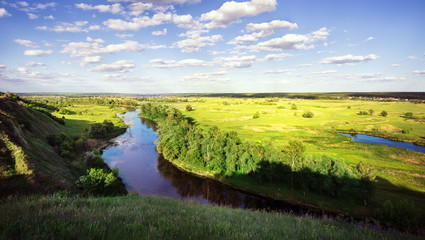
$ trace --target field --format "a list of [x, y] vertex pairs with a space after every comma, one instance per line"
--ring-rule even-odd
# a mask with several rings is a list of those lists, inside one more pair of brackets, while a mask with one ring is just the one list
[[319, 219], [308, 216], [299, 217], [275, 213], [257, 212], [246, 210], [204, 205], [148, 196], [133, 196], [98, 198], [65, 197], [59, 193], [53, 196], [31, 197], [24, 199], [3, 199], [0, 203], [0, 239], [7, 239], [142, 239], [289, 239], [419, 239], [421, 237], [393, 231], [385, 231], [379, 226], [355, 222], [349, 223], [329, 218]]
[[[425, 154], [394, 147], [353, 142], [350, 138], [336, 134], [339, 132], [360, 132], [378, 136], [424, 144], [425, 128], [423, 117], [425, 117], [425, 105], [406, 102], [388, 102], [349, 100], [324, 100], [244, 98], [205, 98], [188, 98], [187, 102], [171, 101], [163, 104], [171, 105], [179, 109], [188, 117], [193, 118], [200, 127], [206, 129], [216, 126], [225, 131], [236, 131], [242, 139], [248, 140], [263, 141], [266, 137], [279, 144], [284, 144], [291, 140], [300, 140], [307, 146], [306, 155], [319, 156], [325, 154], [344, 159], [346, 163], [354, 166], [360, 162], [367, 163], [373, 167], [377, 175], [377, 193], [370, 203], [375, 206], [379, 206], [386, 200], [390, 199], [394, 201], [404, 199], [412, 200], [420, 209], [425, 209], [424, 195], [425, 189]], [[276, 196], [276, 190], [272, 190], [275, 186], [261, 186], [246, 179], [232, 179], [231, 183], [240, 187], [269, 195]], [[328, 201], [319, 197], [315, 200], [306, 200], [307, 203], [312, 203], [316, 205]], [[307, 110], [314, 113], [314, 118], [306, 118], [302, 116]], [[416, 118], [410, 119], [404, 117], [406, 112], [412, 112]], [[194, 111], [186, 111], [186, 105], [191, 105]], [[357, 115], [361, 111], [367, 111], [368, 115]], [[380, 115], [383, 110], [389, 114], [385, 117]], [[290, 198], [303, 198], [294, 193]], [[334, 202], [330, 204], [323, 203], [324, 206], [335, 206]], [[252, 118], [258, 111], [260, 117]], [[370, 108], [375, 111], [369, 116]]]

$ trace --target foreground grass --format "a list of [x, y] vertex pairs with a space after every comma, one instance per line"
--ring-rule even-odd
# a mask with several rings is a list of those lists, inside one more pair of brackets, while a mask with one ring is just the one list
[[57, 196], [30, 197], [23, 200], [11, 199], [2, 201], [0, 207], [0, 239], [7, 239], [172, 239], [415, 239], [420, 237], [393, 231], [383, 231], [378, 227], [370, 225], [364, 226], [362, 224], [341, 222], [330, 219], [318, 219], [308, 216], [298, 217], [274, 213], [259, 212], [214, 206], [209, 206], [163, 198], [144, 196], [133, 196], [98, 198], [62, 197]]

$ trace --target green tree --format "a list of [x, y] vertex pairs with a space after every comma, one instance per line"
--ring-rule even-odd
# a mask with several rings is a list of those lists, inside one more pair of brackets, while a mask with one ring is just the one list
[[361, 195], [363, 199], [364, 203], [364, 206], [367, 206], [367, 201], [374, 195], [376, 188], [373, 182], [376, 176], [374, 170], [368, 165], [361, 162], [356, 167], [358, 171], [360, 179], [359, 183], [361, 191]]
[[383, 110], [385, 111], [383, 111], [379, 114], [383, 117], [387, 117], [388, 114], [387, 111]]
[[111, 122], [113, 121], [108, 120], [104, 120], [102, 124], [104, 127], [106, 132], [111, 132], [113, 130], [114, 126], [115, 125]]
[[369, 111], [369, 115], [371, 115], [375, 112], [374, 111], [373, 109], [369, 109], [368, 113]]
[[186, 111], [193, 111], [193, 109], [191, 105], [186, 105]]
[[105, 136], [106, 130], [103, 124], [99, 123], [95, 123], [90, 126], [89, 135], [90, 137], [97, 138], [103, 138]]

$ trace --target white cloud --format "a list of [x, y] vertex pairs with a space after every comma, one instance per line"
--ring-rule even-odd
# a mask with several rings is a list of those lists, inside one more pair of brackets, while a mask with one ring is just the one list
[[110, 74], [106, 74], [103, 76], [107, 79], [106, 80], [117, 82], [117, 81], [122, 82], [126, 82], [124, 83], [131, 82], [147, 82], [153, 80], [149, 77], [145, 77], [131, 76], [123, 76], [123, 74], [116, 73], [112, 73]]
[[152, 9], [153, 5], [152, 3], [148, 3], [136, 2], [127, 6], [127, 8], [131, 10], [130, 13], [130, 15], [137, 16], [141, 14], [145, 11], [151, 9]]
[[88, 64], [96, 63], [100, 63], [102, 59], [102, 57], [100, 56], [86, 56], [82, 58], [80, 64], [82, 66], [86, 66]]
[[102, 39], [98, 38], [99, 39], [94, 39], [90, 37], [86, 37], [86, 41], [91, 42], [102, 43], [106, 42]]
[[160, 68], [175, 68], [188, 67], [203, 66], [207, 66], [210, 65], [206, 62], [202, 60], [198, 59], [185, 59], [180, 61], [170, 60], [156, 59], [152, 59], [154, 60], [150, 60], [150, 64], [151, 63], [153, 67]]
[[392, 64], [391, 67], [400, 67], [402, 65], [398, 64]]
[[117, 3], [110, 5], [99, 5], [93, 6], [88, 4], [82, 3], [78, 3], [80, 4], [75, 4], [75, 7], [85, 10], [98, 10], [98, 11], [103, 13], [108, 12], [113, 14], [117, 14], [123, 11], [125, 9], [118, 3]]
[[32, 13], [27, 13], [27, 14], [30, 20], [31, 19], [32, 20], [40, 18], [39, 17], [39, 16]]
[[264, 60], [269, 61], [278, 61], [283, 60], [283, 59], [288, 57], [293, 56], [292, 54], [282, 53], [278, 54], [269, 54], [265, 56]]
[[352, 63], [365, 62], [375, 60], [379, 57], [378, 56], [374, 54], [368, 54], [370, 55], [362, 56], [345, 55], [343, 56], [331, 57], [325, 58], [320, 61], [320, 63], [329, 64], [348, 64]]
[[282, 69], [280, 70], [270, 70], [265, 72], [265, 74], [282, 74], [289, 73], [295, 70], [291, 69]]
[[145, 46], [135, 41], [125, 41], [124, 43], [116, 44], [112, 44], [105, 46], [101, 45], [99, 42], [73, 42], [66, 44], [64, 44], [61, 53], [70, 55], [72, 57], [78, 57], [95, 55], [105, 53], [114, 53], [122, 51], [136, 52], [144, 50]]
[[15, 39], [14, 42], [15, 42], [26, 47], [33, 48], [37, 48], [38, 46], [37, 44], [29, 40], [17, 39]]
[[29, 56], [43, 56], [52, 54], [54, 52], [51, 50], [26, 50], [24, 53], [24, 55]]
[[252, 0], [247, 2], [233, 2], [235, 1], [225, 2], [218, 10], [214, 10], [207, 13], [202, 14], [200, 18], [202, 22], [203, 21], [210, 21], [205, 26], [209, 28], [225, 27], [243, 17], [255, 16], [265, 12], [269, 12], [275, 10], [277, 4], [276, 0]]
[[140, 29], [140, 28], [144, 28], [150, 26], [154, 26], [162, 24], [165, 21], [171, 21], [172, 19], [172, 14], [170, 13], [156, 13], [156, 14], [152, 16], [152, 18], [145, 16], [134, 18], [130, 21], [125, 21], [121, 19], [109, 19], [103, 22], [104, 25], [111, 29], [124, 31], [125, 30], [129, 30], [136, 31]]
[[165, 35], [167, 34], [167, 29], [165, 28], [161, 31], [154, 31], [153, 30], [152, 35], [158, 36]]
[[375, 38], [370, 36], [371, 37], [369, 37], [363, 41], [365, 41], [365, 42], [375, 39]]
[[52, 2], [43, 4], [40, 3], [36, 4], [35, 8], [37, 9], [41, 9], [42, 10], [47, 8], [48, 7], [55, 7], [56, 5], [56, 3], [55, 2]]
[[26, 62], [23, 64], [27, 67], [46, 67], [46, 64], [39, 62]]
[[121, 60], [108, 64], [102, 64], [100, 65], [89, 69], [90, 71], [99, 72], [118, 72], [122, 73], [126, 72], [130, 72], [134, 71], [135, 65], [133, 61], [131, 60]]
[[273, 51], [296, 50], [302, 50], [311, 49], [315, 47], [312, 43], [317, 41], [321, 41], [326, 40], [329, 34], [329, 30], [324, 27], [317, 31], [307, 34], [303, 35], [299, 34], [287, 34], [279, 38], [275, 38], [259, 43], [255, 45], [247, 46], [237, 46], [236, 49], [248, 49], [254, 52], [265, 51]]
[[250, 23], [246, 25], [246, 29], [250, 30], [251, 31], [258, 31], [263, 32], [263, 35], [269, 35], [274, 31], [272, 30], [281, 29], [294, 29], [298, 28], [297, 24], [296, 23], [292, 23], [282, 20], [274, 20], [270, 22], [259, 23], [255, 24], [256, 23]]
[[316, 75], [325, 75], [334, 73], [338, 72], [335, 70], [323, 70], [325, 71], [315, 72], [312, 74]]
[[208, 30], [192, 30], [185, 33], [186, 34], [181, 34], [180, 37], [187, 37], [187, 39], [182, 40], [175, 43], [178, 47], [182, 49], [182, 52], [194, 52], [198, 51], [201, 47], [207, 46], [212, 46], [216, 43], [214, 42], [222, 41], [223, 39], [221, 35], [203, 36], [200, 35], [203, 33], [208, 32]]
[[223, 57], [215, 58], [214, 61], [217, 65], [221, 65], [222, 67], [229, 68], [247, 68], [252, 66], [252, 64], [256, 61], [256, 57], [255, 55], [251, 55], [249, 56], [241, 56]]
[[416, 70], [410, 73], [413, 75], [420, 76], [425, 76], [425, 70]]
[[416, 56], [410, 56], [408, 57], [407, 58], [407, 59], [412, 60], [416, 60], [417, 59]]
[[17, 2], [17, 4], [23, 7], [27, 7], [30, 5], [26, 2], [24, 1], [21, 1]]
[[0, 9], [0, 18], [3, 17], [7, 17], [12, 15], [10, 14], [5, 10], [7, 9], [1, 8]]
[[92, 30], [97, 30], [101, 28], [98, 25], [86, 26], [89, 23], [86, 21], [76, 21], [72, 23], [65, 23], [67, 22], [60, 23], [60, 24], [53, 27], [41, 26], [36, 27], [36, 29], [41, 30], [52, 31], [60, 33], [61, 32], [71, 32], [75, 33], [80, 32], [88, 32]]
[[50, 16], [45, 16], [44, 19], [53, 20], [55, 19], [53, 15], [48, 15]]
[[181, 28], [192, 29], [197, 29], [201, 28], [201, 25], [197, 22], [194, 21], [192, 16], [189, 14], [184, 15], [180, 15], [174, 14], [173, 17], [172, 21], [179, 27]]

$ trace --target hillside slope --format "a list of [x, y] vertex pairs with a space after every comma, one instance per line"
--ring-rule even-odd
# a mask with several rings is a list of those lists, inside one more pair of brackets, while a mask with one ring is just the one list
[[59, 156], [56, 149], [47, 143], [47, 136], [51, 135], [55, 135], [63, 131], [63, 126], [58, 123], [43, 113], [26, 107], [19, 97], [6, 94], [0, 97], [0, 195], [7, 195], [12, 193], [49, 192], [57, 189], [70, 188], [72, 183], [76, 177], [72, 169], [71, 163]]

